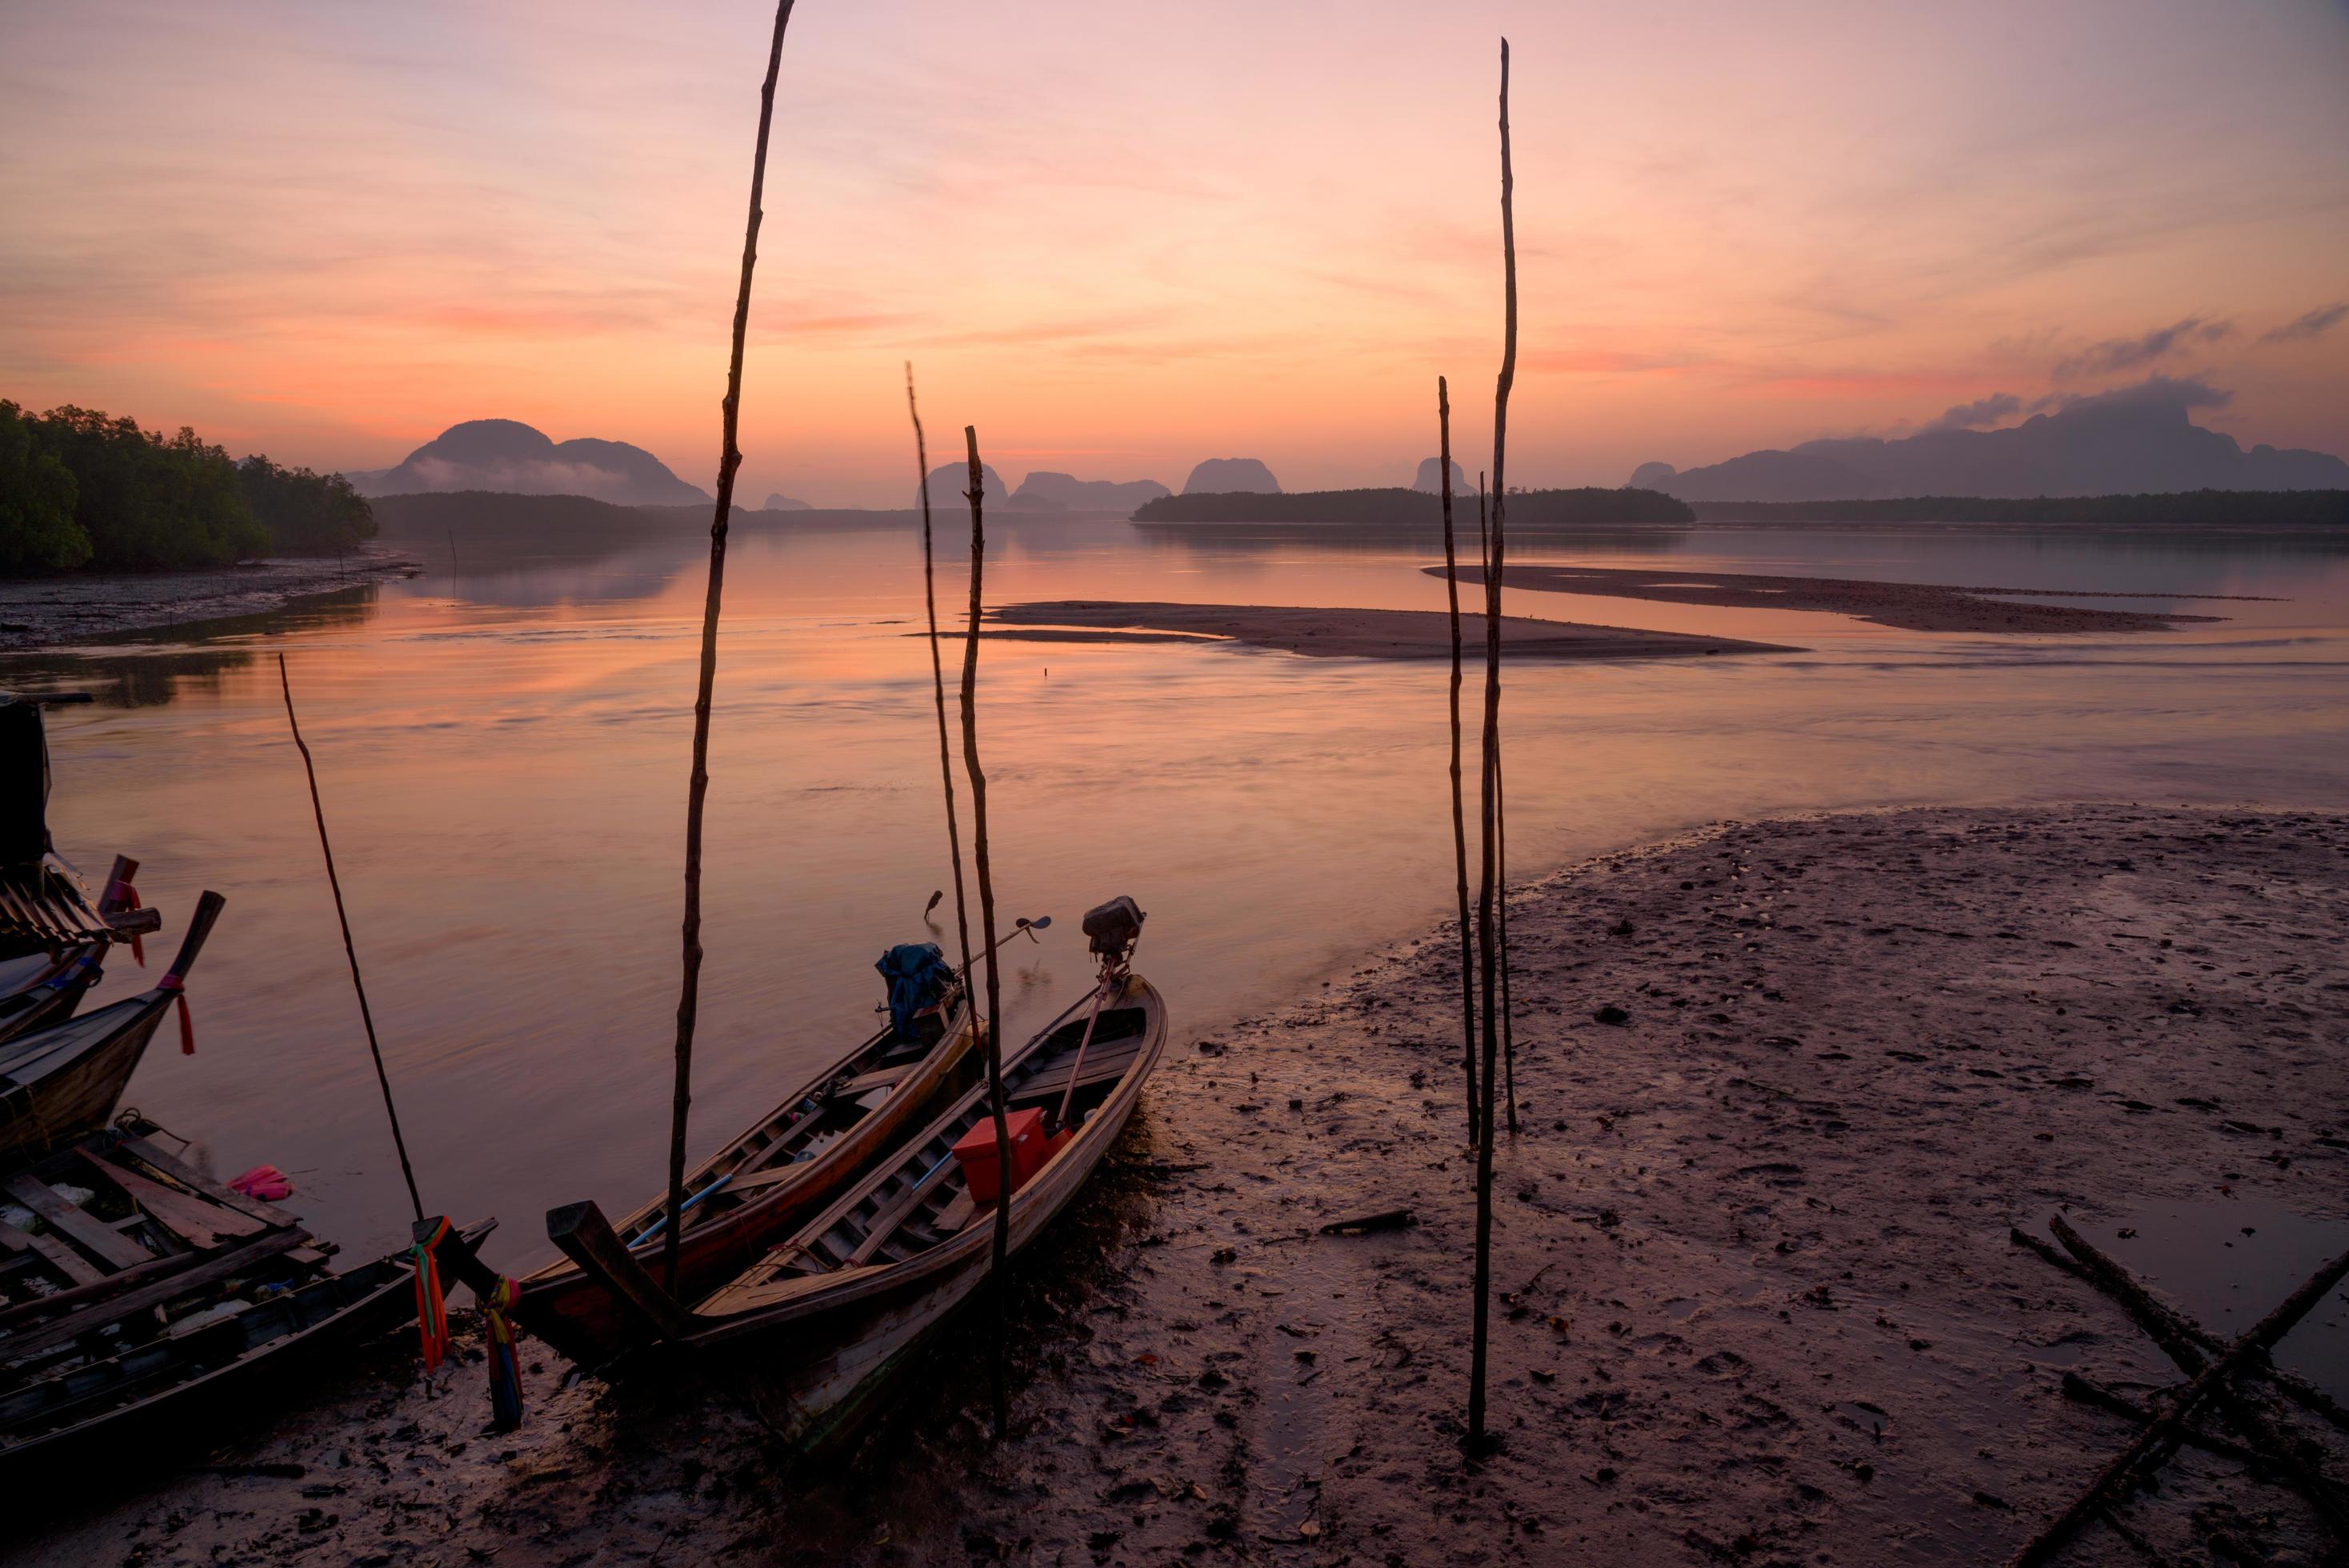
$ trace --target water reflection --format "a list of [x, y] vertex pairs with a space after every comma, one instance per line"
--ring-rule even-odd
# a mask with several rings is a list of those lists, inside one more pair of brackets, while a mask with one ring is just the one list
[[[406, 1204], [378, 1106], [269, 653], [289, 654], [388, 1062], [429, 1205], [505, 1216], [494, 1259], [515, 1270], [543, 1252], [536, 1216], [582, 1194], [630, 1205], [661, 1181], [675, 999], [679, 842], [707, 535], [685, 525], [655, 540], [485, 539], [418, 577], [264, 623], [5, 662], [0, 684], [102, 685], [109, 703], [53, 717], [58, 841], [119, 847], [147, 862], [141, 886], [175, 925], [202, 886], [220, 887], [230, 907], [193, 982], [199, 1053], [155, 1052], [130, 1098], [233, 1171], [266, 1161], [295, 1172], [305, 1215], [357, 1253], [398, 1239]], [[1868, 530], [1694, 529], [1523, 538], [1525, 559], [2060, 588], [2276, 593], [2176, 635], [2079, 640], [1916, 635], [1795, 613], [1803, 656], [1525, 668], [1508, 686], [1513, 860], [1526, 872], [1721, 817], [1889, 802], [2122, 798], [2335, 806], [2349, 762], [2338, 663], [2349, 654], [2349, 555], [2293, 542]], [[1042, 947], [1022, 950], [1006, 1026], [1046, 1016], [1082, 983], [1081, 910], [1124, 891], [1152, 913], [1140, 965], [1174, 1000], [1177, 1047], [1440, 916], [1451, 897], [1443, 668], [1231, 653], [1215, 647], [988, 644], [980, 670], [998, 877], [1008, 913], [1056, 917]], [[868, 526], [745, 526], [731, 544], [714, 739], [695, 1147], [704, 1150], [773, 1103], [781, 1085], [871, 1028], [881, 949], [924, 934], [922, 903], [948, 876], [922, 617], [918, 531], [895, 519]], [[1441, 609], [1425, 539], [1190, 536], [1094, 519], [990, 521], [990, 599], [1122, 598]], [[940, 597], [959, 601], [962, 536], [940, 511]], [[1607, 618], [1651, 627], [1709, 611], [1626, 601]], [[1556, 596], [1518, 595], [1512, 611], [1567, 618], [1585, 612]]]

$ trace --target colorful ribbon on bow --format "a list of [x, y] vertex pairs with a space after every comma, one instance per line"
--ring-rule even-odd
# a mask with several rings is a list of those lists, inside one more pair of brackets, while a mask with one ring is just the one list
[[172, 993], [177, 1006], [182, 1055], [195, 1055], [195, 1046], [190, 1006], [184, 992], [184, 982], [176, 973], [168, 973], [156, 983], [155, 990]]
[[523, 1398], [512, 1312], [519, 1300], [519, 1284], [512, 1277], [500, 1275], [495, 1288], [482, 1303], [492, 1416], [492, 1431], [509, 1432], [520, 1425], [523, 1416]]
[[450, 1222], [443, 1217], [429, 1239], [415, 1244], [410, 1251], [417, 1301], [421, 1355], [428, 1378], [437, 1371], [450, 1352], [450, 1338], [444, 1294], [437, 1265], [436, 1248], [450, 1231]]

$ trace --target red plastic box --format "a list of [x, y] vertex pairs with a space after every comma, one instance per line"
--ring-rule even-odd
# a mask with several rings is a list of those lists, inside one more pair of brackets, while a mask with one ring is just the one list
[[[963, 1170], [973, 1202], [985, 1205], [998, 1201], [1001, 1191], [998, 1169], [996, 1132], [992, 1116], [988, 1115], [953, 1146], [952, 1153]], [[1034, 1108], [1007, 1113], [1012, 1171], [1011, 1191], [1016, 1191], [1045, 1164], [1052, 1151], [1044, 1134], [1042, 1109]]]

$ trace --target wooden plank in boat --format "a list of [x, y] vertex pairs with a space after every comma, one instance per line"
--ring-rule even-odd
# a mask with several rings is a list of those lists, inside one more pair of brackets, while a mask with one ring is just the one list
[[959, 1233], [976, 1215], [978, 1207], [967, 1187], [949, 1202], [932, 1223], [931, 1228], [943, 1236]]
[[107, 1282], [109, 1276], [71, 1249], [49, 1236], [35, 1234], [0, 1221], [0, 1245], [6, 1245], [10, 1250], [35, 1254], [46, 1259], [76, 1285], [91, 1285]]
[[952, 1157], [947, 1158], [876, 1216], [864, 1239], [844, 1263], [846, 1267], [861, 1266], [885, 1243], [890, 1235], [937, 1186], [960, 1171]]
[[102, 1151], [109, 1163], [119, 1163], [119, 1155], [126, 1153], [156, 1171], [232, 1209], [262, 1221], [272, 1228], [287, 1222], [282, 1213], [206, 1176], [152, 1145], [146, 1138], [125, 1135], [114, 1148]]
[[908, 1064], [899, 1067], [885, 1068], [864, 1074], [847, 1081], [836, 1089], [834, 1098], [844, 1099], [853, 1099], [877, 1088], [893, 1088], [904, 1078], [916, 1064]]
[[115, 1182], [156, 1222], [201, 1252], [218, 1248], [223, 1238], [252, 1234], [271, 1227], [259, 1219], [148, 1180], [124, 1163], [93, 1161], [106, 1180]]
[[[67, 1343], [94, 1327], [149, 1311], [194, 1289], [264, 1263], [311, 1240], [307, 1233], [291, 1226], [280, 1232], [264, 1233], [223, 1250], [208, 1261], [130, 1289], [101, 1293], [85, 1311], [71, 1312], [60, 1320], [0, 1337], [0, 1357], [12, 1360], [32, 1356]], [[36, 1305], [47, 1306], [61, 1300], [64, 1293]], [[48, 1238], [32, 1237], [36, 1244]], [[98, 1283], [95, 1276], [83, 1284]]]
[[0, 1182], [0, 1189], [18, 1201], [66, 1236], [118, 1271], [150, 1261], [152, 1254], [36, 1177], [21, 1173]]
[[802, 1162], [788, 1161], [734, 1178], [724, 1191], [737, 1194], [761, 1189], [791, 1180], [802, 1172]]

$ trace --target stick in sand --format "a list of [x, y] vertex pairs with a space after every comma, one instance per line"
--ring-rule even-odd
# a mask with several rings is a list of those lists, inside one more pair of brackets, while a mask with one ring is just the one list
[[663, 1284], [673, 1295], [677, 1286], [693, 1048], [700, 963], [700, 881], [709, 743], [726, 547], [734, 484], [742, 456], [738, 447], [739, 414], [747, 325], [762, 211], [762, 192], [781, 51], [793, 0], [779, 0], [763, 86], [732, 335], [727, 391], [722, 406], [722, 439], [700, 649], [687, 823], [684, 913], [681, 930], [682, 975], [677, 1031], [666, 1227], [663, 1246]]
[[1483, 1028], [1480, 1129], [1477, 1155], [1473, 1327], [1467, 1445], [1472, 1459], [1490, 1448], [1485, 1421], [1495, 1085], [1498, 1037], [1494, 897], [1495, 865], [1495, 803], [1491, 759], [1497, 750], [1500, 694], [1500, 614], [1498, 581], [1502, 566], [1506, 413], [1516, 364], [1517, 313], [1507, 100], [1509, 52], [1506, 38], [1502, 39], [1499, 113], [1502, 183], [1501, 200], [1505, 261], [1505, 351], [1496, 386], [1492, 510], [1494, 548], [1486, 566], [1486, 663], [1482, 876], [1479, 897]]
[[327, 833], [313, 758], [298, 727], [285, 656], [278, 655], [283, 694], [292, 736], [304, 762], [326, 871], [336, 906], [347, 958], [398, 1159], [416, 1220], [423, 1219], [422, 1208], [367, 1001]]
[[1452, 799], [1452, 823], [1455, 851], [1455, 879], [1460, 932], [1464, 1070], [1468, 1132], [1472, 1146], [1477, 1139], [1476, 1022], [1473, 936], [1470, 914], [1461, 757], [1462, 753], [1461, 696], [1463, 678], [1463, 645], [1454, 524], [1450, 454], [1448, 387], [1444, 377], [1438, 377], [1442, 510], [1451, 638], [1451, 667], [1449, 695], [1450, 746], [1449, 775]]
[[[926, 441], [918, 414], [911, 365], [905, 366], [909, 414], [916, 437], [923, 519], [923, 562], [940, 760], [965, 990], [968, 988], [972, 961], [969, 924], [951, 765], [935, 593], [932, 529]], [[934, 893], [924, 917], [936, 907], [943, 895], [943, 890]], [[992, 1012], [982, 1027], [991, 1026]]]
[[969, 614], [961, 685], [961, 712], [966, 767], [971, 787], [974, 830], [973, 852], [979, 897], [985, 959], [988, 1027], [985, 1036], [990, 1108], [996, 1140], [999, 1190], [995, 1216], [991, 1268], [994, 1322], [991, 1369], [995, 1440], [1001, 1442], [1008, 1430], [1008, 1395], [1004, 1339], [1005, 1334], [1011, 1161], [997, 1021], [1000, 1007], [994, 893], [988, 853], [985, 779], [978, 752], [975, 695], [983, 596], [983, 469], [973, 427], [966, 427], [972, 531]]

